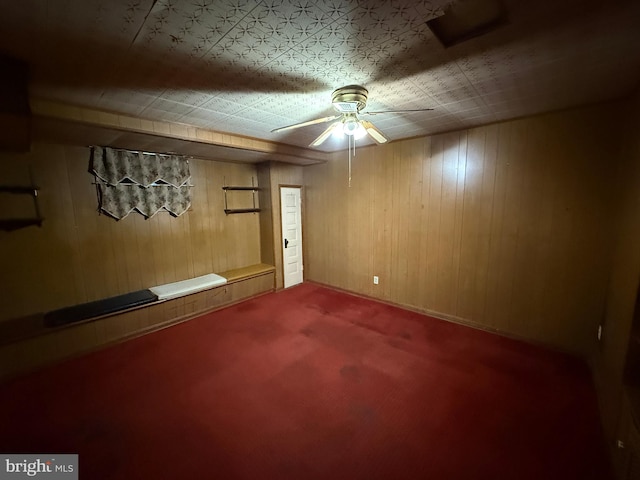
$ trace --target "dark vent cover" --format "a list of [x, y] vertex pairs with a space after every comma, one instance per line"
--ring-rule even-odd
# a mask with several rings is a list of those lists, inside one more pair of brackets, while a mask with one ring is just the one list
[[507, 12], [500, 0], [462, 0], [451, 5], [445, 10], [444, 15], [426, 22], [428, 27], [446, 48], [474, 37], [485, 34], [507, 23]]

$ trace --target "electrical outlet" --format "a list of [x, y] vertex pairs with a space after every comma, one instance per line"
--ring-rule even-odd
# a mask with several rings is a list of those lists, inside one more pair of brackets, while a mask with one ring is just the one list
[[377, 276], [373, 276], [373, 283], [374, 285], [378, 285], [379, 283], [379, 277]]

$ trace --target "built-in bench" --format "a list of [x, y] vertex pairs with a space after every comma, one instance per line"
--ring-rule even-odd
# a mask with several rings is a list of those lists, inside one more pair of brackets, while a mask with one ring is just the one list
[[[175, 319], [204, 312], [273, 289], [273, 280], [263, 282], [259, 285], [249, 287], [236, 295], [208, 300], [197, 295], [226, 285], [249, 281], [254, 278], [273, 274], [275, 267], [267, 264], [256, 264], [249, 266], [226, 271], [219, 274], [211, 274], [138, 291], [59, 309], [42, 314], [36, 314], [8, 321], [0, 322], [0, 345], [27, 339], [75, 325], [125, 313], [142, 308], [153, 308], [167, 301], [176, 307], [176, 313], [165, 313], [163, 321], [157, 323], [164, 325]], [[182, 297], [193, 296], [193, 307], [188, 311], [178, 309]], [[132, 332], [123, 332], [124, 337]]]
[[44, 315], [44, 327], [56, 327], [93, 318], [97, 318], [116, 313], [120, 311], [145, 305], [157, 301], [159, 297], [150, 290], [142, 290], [73, 306], [67, 307], [49, 312]]
[[[0, 380], [67, 358], [79, 355], [107, 345], [173, 325], [267, 292], [273, 291], [275, 287], [275, 268], [264, 263], [218, 273], [215, 277], [204, 276], [198, 280], [194, 279], [159, 286], [167, 296], [161, 299], [149, 289], [60, 309], [43, 314], [37, 314], [0, 322]], [[222, 277], [222, 282], [218, 283], [217, 277]], [[169, 299], [172, 291], [176, 295]]]
[[178, 298], [214, 288], [230, 283], [244, 280], [273, 271], [275, 267], [265, 264], [258, 264], [224, 272], [220, 274], [210, 274], [157, 286], [142, 290], [82, 304], [68, 307], [48, 312], [44, 315], [44, 327], [56, 327], [90, 319], [98, 318], [161, 301], [165, 301]]
[[262, 263], [236, 269], [225, 271], [219, 274], [227, 280], [227, 283], [232, 283], [249, 279], [271, 273], [275, 272], [275, 267], [271, 265]]
[[157, 300], [168, 300], [181, 297], [226, 284], [228, 280], [224, 277], [216, 274], [208, 274], [203, 276], [153, 287], [148, 290], [157, 297]]

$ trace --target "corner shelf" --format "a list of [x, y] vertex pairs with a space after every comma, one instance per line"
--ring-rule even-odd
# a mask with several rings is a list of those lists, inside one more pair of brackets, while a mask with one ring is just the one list
[[33, 186], [18, 186], [0, 185], [0, 193], [5, 193], [21, 195], [31, 195], [33, 199], [35, 212], [35, 217], [27, 218], [10, 218], [4, 219], [0, 218], [0, 230], [11, 231], [34, 225], [41, 227], [44, 219], [41, 217], [37, 200], [39, 187]]
[[[256, 194], [259, 190], [259, 187], [255, 186], [223, 186], [222, 188], [224, 192], [225, 206], [224, 211], [226, 215], [232, 214], [247, 213], [254, 213], [259, 212], [262, 210], [256, 206]], [[227, 191], [252, 191], [253, 208], [246, 208], [232, 209], [228, 208]], [[252, 181], [253, 184], [253, 178]]]

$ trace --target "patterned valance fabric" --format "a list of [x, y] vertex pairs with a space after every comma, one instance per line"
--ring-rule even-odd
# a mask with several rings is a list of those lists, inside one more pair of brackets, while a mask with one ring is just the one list
[[125, 217], [134, 210], [149, 218], [163, 209], [176, 216], [183, 214], [191, 206], [189, 162], [186, 158], [175, 155], [163, 155], [115, 149], [107, 147], [92, 147], [90, 171], [95, 177], [98, 190], [98, 200], [100, 210], [119, 220]]

